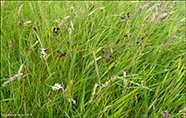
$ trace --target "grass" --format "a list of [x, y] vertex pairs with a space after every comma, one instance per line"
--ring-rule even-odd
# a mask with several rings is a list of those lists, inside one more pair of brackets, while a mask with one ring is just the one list
[[[91, 117], [153, 117], [174, 117], [172, 118], [184, 117], [186, 110], [186, 83], [185, 74], [186, 70], [185, 65], [186, 61], [185, 20], [185, 2], [123, 2], [105, 1], [101, 2], [95, 1], [78, 2], [72, 1], [63, 1], [59, 2], [55, 1], [47, 2], [7, 2], [1, 1], [1, 114], [4, 117], [15, 115], [38, 117], [82, 117], [86, 118]], [[6, 86], [2, 86], [4, 82], [20, 73], [24, 74], [10, 82]], [[47, 56], [41, 59], [41, 46], [46, 50]], [[54, 91], [52, 88], [58, 82], [62, 88]], [[53, 31], [57, 26], [61, 29]], [[23, 63], [23, 69], [19, 68]], [[34, 32], [33, 27], [38, 30]]]

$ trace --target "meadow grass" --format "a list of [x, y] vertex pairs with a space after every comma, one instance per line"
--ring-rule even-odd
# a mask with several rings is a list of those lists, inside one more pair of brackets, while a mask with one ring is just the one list
[[184, 117], [186, 114], [186, 80], [185, 75], [186, 69], [185, 65], [186, 61], [185, 20], [185, 2], [154, 2], [104, 1], [100, 2], [96, 1], [84, 1], [79, 2], [73, 1], [58, 1], [42, 2], [37, 1], [31, 2], [21, 2], [1, 1], [1, 116], [5, 117], [13, 115], [17, 115], [37, 117], [118, 117], [123, 118], [133, 117], [137, 118], [142, 117], [148, 117], [152, 118], [157, 117]]

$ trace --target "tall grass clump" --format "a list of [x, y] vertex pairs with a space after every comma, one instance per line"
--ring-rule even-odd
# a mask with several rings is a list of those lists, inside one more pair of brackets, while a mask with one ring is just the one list
[[122, 117], [126, 118], [133, 117], [137, 118], [172, 117], [182, 117], [186, 116], [186, 81], [185, 77], [186, 65], [185, 11], [185, 2], [179, 1], [162, 1], [156, 2], [148, 0], [143, 2], [137, 1], [80, 1], [47, 1], [43, 2], [39, 1], [32, 1], [28, 2], [20, 1], [1, 1], [1, 94], [1, 116], [5, 117], [12, 116], [41, 117], [81, 117], [85, 118], [92, 117]]

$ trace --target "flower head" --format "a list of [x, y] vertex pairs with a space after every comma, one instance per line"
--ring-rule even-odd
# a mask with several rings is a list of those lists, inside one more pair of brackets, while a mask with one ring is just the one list
[[58, 83], [55, 83], [54, 87], [53, 85], [52, 88], [53, 90], [57, 90], [64, 87], [60, 86], [62, 85]]
[[46, 49], [42, 48], [40, 48], [41, 52], [40, 51], [40, 56], [41, 60], [42, 58], [46, 59], [47, 55], [46, 51], [48, 51]]

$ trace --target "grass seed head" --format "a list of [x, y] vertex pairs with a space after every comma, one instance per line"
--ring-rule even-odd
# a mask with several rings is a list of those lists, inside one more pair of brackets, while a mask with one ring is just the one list
[[125, 34], [124, 37], [128, 37], [128, 34]]
[[105, 50], [102, 50], [102, 53], [105, 54], [106, 53]]
[[12, 45], [12, 41], [11, 40], [9, 44], [8, 45], [9, 50], [10, 49]]
[[36, 27], [31, 28], [35, 31], [37, 31]]
[[58, 28], [57, 26], [57, 30], [60, 30], [59, 26]]
[[7, 81], [2, 84], [3, 87], [7, 85], [9, 82], [14, 80], [24, 74], [22, 73], [20, 73], [12, 77]]
[[127, 15], [129, 19], [130, 16], [130, 13], [128, 11]]
[[18, 15], [19, 17], [19, 15], [24, 4], [23, 4], [19, 7]]
[[55, 33], [55, 27], [53, 30], [53, 33]]
[[101, 118], [104, 112], [106, 112], [108, 108], [112, 106], [113, 105], [109, 105], [105, 107], [101, 113], [100, 112], [99, 118]]
[[23, 25], [25, 26], [33, 22], [31, 21], [26, 21]]
[[95, 87], [94, 85], [93, 91], [91, 97], [89, 101], [89, 103], [91, 103], [94, 97], [96, 90], [96, 89], [98, 85], [99, 84], [95, 84]]

